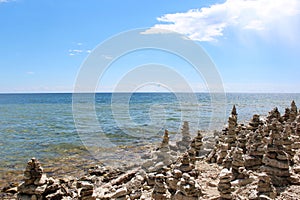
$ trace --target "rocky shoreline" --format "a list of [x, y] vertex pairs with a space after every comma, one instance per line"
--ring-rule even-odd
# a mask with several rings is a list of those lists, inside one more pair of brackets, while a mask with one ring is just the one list
[[34, 200], [79, 199], [83, 200], [110, 199], [155, 199], [159, 200], [168, 199], [180, 200], [215, 199], [234, 199], [238, 200], [249, 199], [255, 200], [262, 199], [288, 199], [299, 199], [300, 195], [300, 114], [294, 101], [293, 101], [290, 108], [286, 108], [285, 112], [282, 116], [276, 108], [269, 112], [267, 117], [263, 118], [255, 114], [248, 124], [239, 124], [237, 111], [234, 105], [228, 120], [228, 125], [220, 132], [214, 132], [214, 137], [203, 138], [204, 133], [199, 130], [195, 138], [191, 138], [188, 122], [184, 122], [182, 129], [182, 139], [174, 144], [170, 143], [167, 129], [165, 132], [161, 144], [143, 156], [144, 164], [117, 168], [99, 165], [89, 168], [86, 174], [80, 177], [69, 177], [59, 178], [47, 177], [38, 159], [32, 158], [27, 164], [21, 184], [8, 187], [2, 189], [4, 199]]

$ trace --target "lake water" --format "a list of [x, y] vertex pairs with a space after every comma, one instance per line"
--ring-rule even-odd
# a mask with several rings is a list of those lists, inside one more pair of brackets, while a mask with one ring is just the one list
[[[95, 159], [95, 154], [100, 155], [104, 152], [108, 153], [106, 159], [113, 159], [111, 148], [123, 148], [153, 144], [160, 141], [165, 128], [169, 130], [171, 141], [176, 141], [180, 136], [179, 132], [183, 121], [189, 121], [192, 135], [198, 130], [219, 129], [226, 123], [228, 116], [233, 105], [237, 106], [239, 122], [249, 121], [254, 113], [264, 116], [272, 109], [277, 106], [282, 113], [286, 107], [289, 107], [292, 100], [300, 105], [300, 94], [242, 94], [234, 93], [226, 94], [226, 102], [222, 102], [216, 106], [211, 104], [211, 96], [207, 93], [196, 93], [196, 100], [188, 101], [170, 93], [135, 93], [131, 95], [125, 93], [116, 94], [106, 93], [97, 93], [94, 100], [96, 124], [90, 124], [88, 115], [92, 112], [85, 108], [83, 102], [79, 111], [84, 113], [74, 123], [72, 104], [72, 94], [0, 94], [0, 172], [11, 170], [20, 170], [31, 157], [36, 157], [49, 163], [54, 162], [63, 162], [66, 157], [77, 165], [80, 158]], [[221, 109], [221, 114], [215, 113], [217, 109]], [[91, 129], [96, 126], [99, 130]], [[191, 94], [180, 94], [186, 96]], [[101, 160], [101, 156], [96, 158]]]

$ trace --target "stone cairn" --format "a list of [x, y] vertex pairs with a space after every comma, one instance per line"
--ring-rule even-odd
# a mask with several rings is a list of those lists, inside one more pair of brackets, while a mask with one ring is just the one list
[[247, 125], [247, 129], [248, 129], [254, 132], [258, 129], [259, 126], [263, 125], [263, 123], [260, 119], [260, 116], [258, 114], [254, 114], [253, 117], [249, 123], [248, 127]]
[[237, 136], [237, 147], [242, 149], [243, 153], [246, 153], [246, 149], [247, 137], [249, 135], [250, 131], [248, 130], [243, 130], [243, 128], [240, 124], [238, 127], [238, 132], [239, 134]]
[[[262, 189], [257, 189], [258, 193], [262, 195], [270, 198], [274, 196], [273, 186], [278, 187], [286, 186], [290, 184], [300, 184], [300, 153], [296, 154], [299, 150], [300, 146], [300, 116], [294, 101], [293, 101], [290, 108], [286, 109], [286, 112], [282, 117], [277, 107], [270, 111], [265, 120], [258, 115], [254, 115], [248, 125], [240, 124], [237, 123], [237, 115], [235, 105], [228, 120], [228, 126], [216, 140], [216, 148], [209, 153], [206, 159], [210, 162], [215, 162], [222, 165], [227, 170], [226, 172], [230, 171], [232, 183], [236, 186], [242, 186], [251, 183], [255, 180], [253, 173], [266, 173], [262, 177], [268, 176], [266, 183], [260, 182], [260, 186], [269, 185]], [[218, 186], [221, 196], [224, 194], [224, 188]], [[221, 173], [219, 186], [221, 182], [224, 173]]]
[[191, 143], [191, 138], [189, 130], [189, 125], [187, 121], [184, 121], [182, 128], [182, 137], [181, 141], [176, 142], [176, 145], [178, 149], [178, 151], [182, 153], [186, 151], [189, 147]]
[[199, 198], [202, 194], [200, 186], [197, 183], [194, 178], [195, 177], [191, 177], [189, 174], [185, 173], [182, 176], [181, 180], [177, 183], [178, 189], [174, 197], [174, 200], [198, 200]]
[[291, 121], [295, 121], [298, 114], [297, 106], [296, 105], [294, 101], [292, 101], [291, 106], [291, 108], [289, 116], [289, 120]]
[[276, 197], [276, 190], [274, 186], [273, 186], [271, 182], [271, 178], [265, 173], [260, 173], [258, 176], [259, 182], [258, 180], [257, 187], [258, 196], [261, 200], [265, 196], [269, 197], [273, 199]]
[[233, 190], [231, 186], [232, 174], [232, 172], [226, 168], [224, 168], [220, 173], [219, 177], [218, 190], [220, 193], [220, 198], [223, 199], [232, 199], [232, 194], [231, 194]]
[[42, 200], [43, 198], [43, 193], [45, 192], [47, 185], [48, 180], [46, 174], [43, 173], [43, 169], [40, 164], [40, 163], [37, 159], [33, 158], [27, 163], [27, 164], [26, 168], [24, 172], [24, 181], [18, 188], [18, 193], [19, 191], [18, 198], [20, 200], [27, 199], [38, 200]]
[[179, 170], [183, 173], [194, 173], [191, 171], [195, 169], [195, 166], [190, 162], [190, 158], [187, 152], [183, 154], [181, 159], [181, 163], [180, 164], [175, 166], [175, 168]]
[[281, 127], [280, 123], [278, 123], [277, 118], [274, 118], [272, 122], [272, 129], [269, 137], [264, 156], [262, 161], [265, 165], [261, 167], [261, 170], [267, 173], [271, 178], [273, 185], [278, 186], [283, 186], [288, 184], [287, 180], [290, 175], [289, 168], [289, 158], [288, 154], [284, 151], [283, 145], [283, 141], [280, 133]]
[[198, 130], [196, 137], [193, 139], [190, 146], [191, 146], [190, 149], [193, 149], [195, 151], [195, 155], [196, 157], [200, 157], [200, 151], [203, 150], [203, 143], [202, 139], [203, 141], [202, 131]]
[[174, 157], [171, 154], [169, 142], [169, 139], [168, 130], [165, 130], [162, 142], [159, 147], [156, 151], [152, 152], [152, 158], [144, 162], [142, 166], [144, 170], [151, 172], [153, 172], [161, 170], [162, 168], [171, 164], [175, 161]]
[[[227, 127], [223, 130], [223, 134], [221, 135], [216, 143], [216, 147], [209, 155], [207, 160], [211, 162], [215, 162], [218, 164], [223, 164], [224, 162], [227, 163], [231, 160], [229, 159], [228, 158], [228, 153], [230, 152], [231, 148], [237, 146], [237, 119], [237, 114], [235, 104], [232, 109], [231, 114], [229, 117], [228, 122], [228, 127]], [[226, 157], [227, 155], [227, 158], [225, 162]]]
[[238, 124], [237, 123], [237, 113], [235, 105], [234, 105], [232, 109], [231, 114], [228, 120], [228, 130], [225, 130], [226, 134], [225, 139], [226, 137], [225, 141], [228, 145], [228, 149], [231, 149], [231, 147], [235, 147], [236, 146], [236, 142], [237, 138], [236, 129]]
[[244, 165], [243, 152], [241, 148], [235, 147], [232, 151], [232, 169], [233, 179], [243, 179], [245, 178], [243, 173], [242, 172], [244, 168]]
[[155, 183], [154, 188], [152, 194], [152, 199], [155, 200], [164, 200], [171, 199], [171, 195], [167, 188], [167, 186], [165, 182], [165, 178], [163, 174], [157, 174], [155, 178]]
[[180, 180], [182, 176], [182, 172], [180, 170], [176, 169], [174, 169], [166, 181], [167, 184], [169, 188], [169, 192], [170, 190], [171, 194], [175, 194], [177, 190], [177, 185]]
[[250, 134], [246, 145], [247, 152], [246, 153], [244, 156], [245, 161], [245, 165], [246, 169], [251, 170], [257, 170], [262, 164], [262, 159], [265, 152], [265, 144], [263, 140], [264, 136], [263, 133], [263, 129], [261, 125], [260, 125], [256, 131], [255, 130], [254, 134]]

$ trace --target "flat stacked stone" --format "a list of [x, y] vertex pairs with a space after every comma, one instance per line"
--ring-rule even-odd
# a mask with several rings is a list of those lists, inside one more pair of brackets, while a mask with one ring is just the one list
[[231, 186], [232, 174], [233, 173], [229, 170], [225, 168], [220, 172], [219, 178], [218, 189], [218, 190], [220, 193], [220, 198], [223, 199], [232, 199], [232, 194], [231, 194], [233, 190]]
[[242, 126], [239, 126], [238, 131], [239, 129], [237, 137], [237, 147], [242, 149], [244, 154], [245, 152], [246, 154], [246, 148], [247, 138], [248, 140], [247, 136], [250, 135], [250, 131], [248, 130], [241, 130], [243, 129]]
[[167, 184], [170, 192], [171, 194], [175, 194], [177, 190], [177, 185], [180, 180], [182, 177], [182, 172], [180, 170], [176, 169], [174, 169], [171, 175], [171, 176], [168, 177], [166, 181]]
[[171, 195], [167, 188], [167, 186], [165, 182], [165, 178], [163, 174], [157, 174], [155, 178], [155, 183], [154, 188], [152, 194], [152, 199], [155, 200], [164, 200], [171, 199]]
[[191, 138], [189, 130], [189, 123], [186, 121], [184, 121], [182, 128], [182, 133], [181, 131], [182, 137], [181, 141], [176, 142], [177, 147], [179, 152], [185, 152], [190, 146], [191, 142]]
[[191, 172], [194, 168], [194, 166], [195, 165], [191, 164], [190, 159], [188, 153], [184, 153], [182, 156], [180, 166], [179, 164], [178, 169], [183, 173], [187, 173]]
[[298, 112], [297, 107], [294, 101], [294, 99], [291, 103], [291, 107], [289, 115], [289, 119], [290, 121], [294, 121], [296, 119]]
[[[287, 185], [289, 181], [287, 181], [290, 176], [289, 167], [289, 158], [288, 154], [284, 151], [283, 144], [282, 136], [278, 130], [273, 129], [270, 134], [270, 137], [267, 144], [264, 156], [262, 161], [265, 165], [261, 167], [261, 170], [267, 173], [271, 178], [273, 185], [278, 186]], [[277, 119], [273, 119], [272, 125], [277, 124]]]
[[202, 139], [203, 141], [202, 131], [198, 130], [196, 137], [192, 140], [191, 144], [191, 148], [195, 150], [197, 158], [198, 157], [200, 156], [200, 152], [203, 148], [203, 143]]
[[226, 143], [220, 143], [218, 146], [216, 154], [216, 163], [218, 164], [222, 164], [228, 153], [228, 151], [229, 145]]
[[257, 130], [259, 126], [263, 124], [261, 120], [260, 121], [260, 116], [256, 114], [254, 114], [250, 122], [249, 121], [249, 126], [248, 124], [247, 129], [252, 130], [250, 131], [255, 131]]
[[261, 173], [257, 175], [259, 180], [257, 184], [257, 188], [258, 196], [259, 198], [263, 198], [263, 196], [266, 196], [272, 198], [270, 199], [274, 199], [276, 196], [276, 190], [274, 186], [273, 186], [271, 182], [271, 178], [265, 173]]
[[243, 179], [245, 178], [243, 173], [241, 173], [243, 168], [245, 167], [244, 163], [243, 154], [243, 150], [241, 148], [235, 147], [232, 151], [232, 169], [233, 179]]
[[237, 134], [236, 135], [237, 121], [237, 114], [235, 104], [232, 109], [231, 115], [229, 116], [228, 123], [228, 129], [227, 134], [225, 140], [225, 144], [226, 142], [229, 146], [229, 149], [236, 146]]
[[203, 149], [203, 144], [202, 140], [203, 138], [202, 134], [200, 130], [199, 129], [196, 136], [191, 142], [190, 147], [188, 151], [189, 157], [190, 157], [190, 161], [194, 164], [197, 159], [199, 159], [201, 149], [202, 151]]
[[173, 200], [198, 200], [202, 193], [201, 189], [199, 185], [195, 180], [193, 176], [192, 178], [189, 174], [185, 173], [184, 173], [181, 178], [177, 185], [179, 187], [177, 187], [178, 189], [174, 196]]
[[264, 148], [266, 144], [264, 143], [263, 138], [264, 138], [263, 127], [260, 125], [256, 131], [254, 133], [250, 134], [247, 142], [246, 147], [247, 151], [245, 156], [244, 154], [245, 165], [246, 169], [251, 170], [255, 170], [259, 168], [262, 164], [262, 159], [265, 152], [265, 150]]
[[280, 113], [281, 112], [279, 112], [277, 107], [274, 108], [274, 109], [270, 111], [267, 117], [267, 121], [268, 123], [272, 123], [273, 118], [274, 119], [276, 119], [280, 122], [284, 120], [282, 118]]
[[295, 150], [297, 149], [293, 149], [293, 146], [291, 146], [295, 143], [294, 142], [291, 136], [292, 132], [291, 126], [288, 124], [287, 123], [284, 127], [282, 135], [282, 139], [284, 150], [288, 155], [289, 156], [289, 160], [291, 163], [295, 154]]
[[290, 118], [290, 112], [291, 112], [290, 108], [286, 108], [285, 111], [285, 113], [282, 117], [284, 121], [288, 121]]
[[21, 200], [32, 199], [39, 200], [43, 199], [43, 194], [45, 191], [47, 187], [48, 180], [47, 175], [43, 173], [43, 169], [40, 164], [40, 163], [36, 158], [32, 158], [27, 164], [26, 168], [24, 172], [24, 177], [23, 181], [25, 181], [20, 185], [18, 187], [18, 199]]

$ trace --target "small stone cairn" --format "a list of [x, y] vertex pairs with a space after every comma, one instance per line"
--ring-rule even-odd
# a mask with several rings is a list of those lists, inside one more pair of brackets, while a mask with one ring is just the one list
[[40, 164], [40, 163], [37, 159], [33, 158], [27, 163], [27, 164], [26, 168], [24, 172], [24, 181], [18, 188], [18, 199], [21, 200], [25, 200], [29, 199], [34, 200], [42, 200], [44, 196], [42, 196], [46, 189], [48, 180], [47, 176], [43, 173], [43, 169]]
[[220, 193], [220, 198], [226, 200], [232, 199], [232, 194], [231, 194], [233, 190], [231, 186], [232, 174], [232, 172], [226, 168], [224, 168], [220, 173], [219, 177], [218, 190]]
[[241, 148], [236, 147], [233, 149], [232, 156], [232, 169], [233, 179], [243, 179], [245, 178], [243, 173], [242, 172], [244, 168], [244, 165], [243, 152]]
[[276, 196], [276, 190], [274, 186], [273, 186], [271, 182], [271, 178], [265, 173], [260, 173], [258, 176], [259, 182], [258, 180], [257, 187], [258, 197], [262, 199], [263, 199], [264, 196], [271, 197], [269, 198], [274, 199]]
[[198, 200], [199, 198], [202, 194], [201, 189], [197, 182], [195, 180], [193, 176], [192, 178], [189, 174], [185, 173], [182, 176], [181, 180], [177, 183], [178, 189], [174, 197], [174, 200]]
[[171, 199], [171, 195], [167, 188], [167, 186], [165, 182], [165, 178], [163, 174], [157, 174], [155, 178], [155, 183], [154, 188], [152, 194], [152, 199], [155, 200], [166, 200]]
[[144, 170], [151, 172], [158, 171], [162, 169], [164, 167], [169, 165], [173, 163], [175, 159], [174, 158], [171, 154], [169, 143], [169, 139], [168, 130], [165, 130], [162, 142], [159, 147], [156, 151], [152, 152], [152, 157], [151, 159], [144, 162], [142, 166]]
[[187, 152], [183, 154], [181, 160], [180, 159], [180, 164], [175, 166], [175, 169], [177, 169], [181, 171], [183, 173], [189, 173], [193, 175], [194, 173], [195, 166], [190, 162], [190, 158]]

